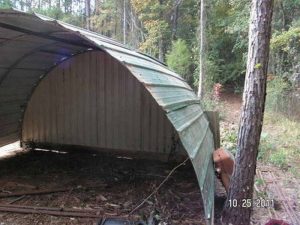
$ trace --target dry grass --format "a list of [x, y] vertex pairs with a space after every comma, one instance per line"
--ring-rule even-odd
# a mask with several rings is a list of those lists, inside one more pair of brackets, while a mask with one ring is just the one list
[[265, 113], [263, 130], [261, 139], [260, 148], [260, 160], [264, 161], [269, 162], [284, 169], [294, 171], [294, 175], [300, 175], [300, 170], [299, 166], [300, 158], [300, 122], [290, 120], [280, 114], [270, 113]]

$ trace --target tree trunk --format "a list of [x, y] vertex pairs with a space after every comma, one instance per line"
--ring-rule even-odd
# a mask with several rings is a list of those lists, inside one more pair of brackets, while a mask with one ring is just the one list
[[127, 26], [126, 21], [126, 0], [123, 0], [123, 44], [126, 44], [126, 24]]
[[200, 30], [200, 36], [199, 34], [200, 41], [199, 39], [200, 44], [200, 48], [199, 69], [199, 80], [198, 93], [198, 97], [203, 98], [204, 92], [205, 71], [205, 31], [206, 19], [205, 0], [201, 0], [200, 3]]
[[176, 38], [177, 29], [178, 25], [178, 21], [179, 7], [182, 2], [182, 0], [177, 0], [175, 3], [174, 9], [172, 17], [172, 40], [175, 40]]
[[86, 16], [86, 29], [90, 30], [91, 26], [90, 28], [90, 23], [91, 11], [90, 0], [85, 0], [85, 8], [86, 14], [85, 12]]
[[164, 57], [163, 44], [163, 37], [160, 37], [158, 45], [159, 51], [159, 59], [162, 63], [164, 61]]
[[223, 210], [222, 221], [223, 224], [243, 225], [249, 225], [252, 208], [251, 202], [253, 195], [253, 187], [256, 168], [256, 163], [261, 132], [263, 120], [266, 90], [266, 85], [269, 53], [269, 49], [271, 30], [271, 25], [273, 6], [273, 0], [252, 0], [251, 17], [249, 32], [249, 37], [247, 69], [243, 97], [243, 105], [241, 114], [238, 138], [236, 161], [233, 175], [231, 179], [228, 196]]
[[[159, 33], [158, 48], [159, 52], [158, 53], [158, 57], [161, 62], [165, 61], [164, 60], [164, 42], [163, 37], [164, 39], [162, 32], [160, 35]], [[160, 11], [159, 16], [159, 18], [163, 18], [163, 13], [164, 12]], [[160, 7], [161, 6], [163, 5], [163, 0], [159, 0]]]
[[57, 0], [57, 4], [56, 5], [57, 9], [60, 9], [61, 8], [61, 4], [60, 0]]

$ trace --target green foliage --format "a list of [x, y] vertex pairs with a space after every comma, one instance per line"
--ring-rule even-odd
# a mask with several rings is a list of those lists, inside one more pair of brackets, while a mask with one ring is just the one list
[[254, 67], [256, 69], [261, 69], [262, 68], [262, 64], [261, 63], [257, 63]]
[[100, 4], [99, 5], [97, 10], [95, 14], [90, 19], [92, 24], [93, 30], [102, 34], [103, 35], [113, 38], [117, 40], [122, 41], [122, 20], [116, 19], [122, 16], [122, 1], [105, 1]]
[[275, 153], [271, 154], [270, 159], [269, 161], [276, 166], [281, 167], [279, 168], [285, 169], [287, 166], [287, 155], [286, 151], [282, 150], [278, 150], [280, 151], [274, 152]]
[[222, 137], [223, 135], [222, 142], [221, 146], [222, 146], [226, 149], [230, 151], [233, 155], [235, 155], [237, 151], [237, 142], [238, 134], [237, 130], [233, 129], [225, 129], [223, 132]]
[[267, 83], [267, 91], [266, 104], [266, 108], [267, 110], [278, 111], [279, 104], [284, 104], [284, 100], [283, 102], [285, 92], [287, 92], [290, 88], [290, 84], [284, 78], [280, 77], [275, 77], [275, 78]]
[[276, 51], [283, 51], [287, 52], [291, 51], [292, 48], [299, 48], [300, 46], [300, 26], [298, 27], [292, 27], [287, 31], [281, 32], [283, 33], [278, 33], [272, 38], [271, 43], [271, 48]]
[[168, 53], [166, 56], [167, 60], [167, 65], [172, 69], [182, 76], [187, 79], [190, 74], [189, 75], [189, 71], [192, 61], [192, 56], [190, 51], [185, 41], [180, 39], [177, 40], [172, 43], [172, 48]]
[[266, 161], [270, 154], [275, 151], [275, 146], [270, 139], [268, 133], [262, 132], [261, 135], [259, 147], [258, 156], [257, 156], [259, 160], [264, 161]]
[[290, 120], [280, 114], [272, 112], [267, 111], [265, 114], [264, 119], [263, 131], [261, 135], [258, 157], [259, 160], [265, 163], [270, 163], [281, 168], [282, 169], [286, 169], [290, 166], [294, 167], [299, 165], [300, 155], [299, 146], [300, 130], [297, 128], [300, 126], [299, 122], [293, 121]]
[[[140, 45], [140, 50], [149, 54], [153, 56], [158, 57], [160, 50], [165, 52], [167, 47], [171, 44], [170, 41], [170, 21], [168, 17], [166, 17], [166, 12], [171, 10], [172, 4], [171, 0], [160, 1], [140, 0], [132, 0], [131, 3], [140, 20], [141, 20], [144, 26], [144, 31], [146, 35], [146, 39]], [[160, 48], [159, 43], [161, 41], [163, 46]]]
[[40, 14], [56, 19], [62, 20], [65, 16], [65, 15], [62, 10], [62, 9], [55, 7], [48, 9], [34, 9], [34, 11]]
[[[127, 0], [126, 35], [126, 45], [140, 50], [155, 57], [161, 56], [175, 70], [184, 76], [188, 81], [190, 85], [196, 87], [198, 82], [199, 72], [198, 68], [199, 64], [199, 0], [186, 0], [182, 1], [166, 0], [162, 1], [154, 0]], [[207, 1], [206, 48], [206, 62], [205, 85], [209, 91], [214, 83], [232, 84], [240, 91], [244, 83], [248, 40], [248, 31], [250, 8], [250, 0], [232, 0], [228, 1], [218, 0]], [[34, 11], [82, 27], [86, 27], [86, 19], [90, 21], [92, 30], [117, 40], [123, 43], [123, 17], [124, 8], [123, 1], [109, 0], [96, 0], [91, 6], [91, 18], [85, 18], [85, 1], [71, 0], [34, 0], [30, 1], [24, 0], [0, 0], [0, 8], [7, 8], [14, 7], [27, 11]], [[293, 74], [300, 59], [300, 0], [290, 0], [288, 1], [275, 1], [273, 25], [273, 37], [271, 41], [271, 47], [269, 72], [279, 77], [288, 76]], [[184, 40], [184, 54], [179, 56], [188, 64], [183, 63], [178, 59], [167, 59], [171, 53], [177, 54], [173, 42], [177, 40]], [[261, 68], [261, 64], [257, 64], [256, 69]], [[189, 54], [190, 60], [186, 59]]]
[[0, 8], [12, 8], [13, 6], [12, 2], [9, 0], [0, 0]]
[[245, 72], [246, 64], [247, 40], [249, 15], [249, 6], [248, 1], [224, 1], [217, 0], [210, 2], [211, 6], [209, 10], [208, 27], [207, 38], [208, 42], [207, 73], [208, 84], [219, 83], [223, 84], [230, 83], [236, 83], [240, 85], [243, 84], [243, 80]]

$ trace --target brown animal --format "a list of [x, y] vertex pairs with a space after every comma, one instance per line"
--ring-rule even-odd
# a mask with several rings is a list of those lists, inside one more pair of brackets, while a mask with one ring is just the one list
[[222, 183], [224, 186], [227, 193], [228, 193], [229, 185], [231, 176], [233, 172], [234, 166], [234, 158], [232, 154], [228, 151], [224, 149], [220, 148], [213, 152], [213, 159], [215, 164], [215, 168], [219, 178], [220, 178]]

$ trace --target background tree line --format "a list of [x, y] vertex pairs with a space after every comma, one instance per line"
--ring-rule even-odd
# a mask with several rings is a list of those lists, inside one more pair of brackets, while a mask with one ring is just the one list
[[[196, 89], [199, 75], [199, 29], [199, 18], [200, 0], [0, 0], [0, 8], [14, 7], [26, 11], [34, 11], [102, 34], [123, 43], [129, 47], [134, 48], [166, 62], [171, 68], [186, 78], [190, 85]], [[245, 73], [248, 36], [248, 26], [250, 7], [250, 0], [210, 0], [206, 6], [206, 52], [205, 63], [206, 67], [205, 82], [209, 90], [214, 83], [229, 84], [234, 87], [236, 91], [240, 91], [243, 85]], [[300, 0], [276, 0], [274, 8], [273, 35], [271, 42], [271, 50], [269, 72], [271, 80], [276, 80], [269, 86], [276, 90], [284, 91], [291, 88], [290, 81], [296, 73], [300, 73], [299, 61], [300, 57]]]

